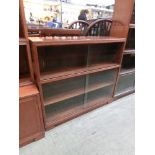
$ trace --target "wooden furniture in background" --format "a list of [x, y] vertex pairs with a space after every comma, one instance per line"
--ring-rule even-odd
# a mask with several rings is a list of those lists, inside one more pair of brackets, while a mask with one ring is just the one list
[[111, 27], [112, 23], [112, 20], [108, 19], [99, 19], [97, 20], [96, 20], [90, 24], [85, 33], [86, 36], [109, 36], [110, 34]]
[[19, 12], [19, 139], [19, 145], [22, 146], [27, 144], [38, 139], [39, 139], [44, 136], [44, 130], [41, 106], [39, 93], [37, 87], [33, 84], [34, 82], [34, 76], [33, 71], [32, 62], [29, 44], [27, 28], [26, 27], [25, 18], [22, 0], [20, 0], [19, 5], [20, 5]]
[[119, 74], [118, 73], [118, 78], [115, 91], [114, 98], [117, 99], [126, 95], [128, 95], [135, 92], [135, 23], [134, 19], [135, 13], [135, 9], [133, 6], [133, 10], [132, 15], [130, 19], [129, 28], [127, 38], [126, 45], [124, 50], [122, 59], [122, 63]]
[[124, 38], [106, 37], [88, 37], [83, 36], [79, 37], [36, 37], [29, 37], [31, 44], [33, 57], [34, 61], [35, 73], [36, 80], [39, 88], [42, 101], [44, 109], [45, 123], [46, 129], [51, 128], [72, 118], [76, 117], [91, 110], [111, 102], [118, 71], [120, 66], [121, 59], [120, 55], [122, 55], [125, 40]]
[[29, 35], [29, 37], [37, 37], [41, 36], [39, 37], [52, 36], [78, 36], [82, 35], [82, 33], [80, 29], [55, 29], [47, 28], [45, 29], [28, 29]]
[[109, 19], [98, 19], [91, 23], [85, 32], [85, 34], [83, 35], [88, 36], [110, 36], [112, 26], [115, 27], [120, 28], [120, 27], [124, 25], [121, 23], [121, 22]]
[[80, 29], [83, 33], [84, 34], [87, 29], [89, 25], [89, 23], [85, 21], [81, 20], [76, 20], [78, 21], [75, 21], [68, 26], [69, 29]]

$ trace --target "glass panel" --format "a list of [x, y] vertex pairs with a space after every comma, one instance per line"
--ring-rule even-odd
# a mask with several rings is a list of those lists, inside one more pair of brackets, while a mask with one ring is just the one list
[[45, 105], [50, 104], [51, 104], [65, 100], [73, 97], [78, 96], [82, 94], [84, 94], [85, 86], [85, 76], [79, 76], [81, 77], [72, 78], [55, 82], [51, 83], [43, 84], [42, 87], [43, 93], [45, 104]]
[[47, 119], [50, 118], [62, 115], [62, 114], [66, 113], [66, 114], [71, 112], [71, 111], [75, 110], [76, 107], [79, 107], [83, 105], [84, 101], [84, 95], [82, 95], [72, 98], [70, 98], [70, 99], [59, 102], [56, 103], [45, 107], [45, 111]]
[[135, 78], [135, 73], [131, 73], [133, 74], [127, 74], [120, 76], [117, 86], [116, 93], [116, 95], [120, 94], [124, 92], [132, 90], [134, 88]]
[[101, 86], [109, 83], [111, 83], [109, 84], [114, 83], [116, 76], [116, 70], [109, 70], [101, 72], [100, 72], [87, 75], [89, 76], [88, 79], [88, 89], [96, 85], [100, 85]]
[[113, 84], [112, 86], [109, 86], [99, 89], [96, 90], [88, 93], [87, 95], [86, 102], [87, 104], [91, 104], [95, 103], [99, 101], [104, 101], [104, 100], [112, 97], [113, 88]]
[[112, 63], [116, 62], [116, 57], [122, 44], [115, 43], [113, 44], [104, 44], [90, 45], [88, 49], [89, 50], [88, 57], [88, 66], [91, 65], [93, 65], [103, 63]]

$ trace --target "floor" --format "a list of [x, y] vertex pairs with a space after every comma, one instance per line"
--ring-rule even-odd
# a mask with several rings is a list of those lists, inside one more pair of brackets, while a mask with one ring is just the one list
[[134, 115], [134, 109], [135, 95], [130, 95], [125, 97], [110, 104], [102, 107], [79, 117], [63, 124], [47, 132], [45, 138], [21, 148], [19, 151], [20, 155], [134, 155], [134, 122], [135, 124]]

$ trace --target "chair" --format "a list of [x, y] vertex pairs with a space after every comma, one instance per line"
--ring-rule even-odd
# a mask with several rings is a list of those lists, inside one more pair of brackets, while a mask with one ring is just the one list
[[99, 19], [95, 21], [90, 24], [85, 33], [86, 36], [108, 36], [110, 35], [110, 31], [112, 23], [112, 20], [108, 19]]
[[89, 25], [89, 23], [85, 21], [81, 20], [76, 20], [78, 21], [75, 21], [68, 26], [68, 29], [79, 29], [84, 33], [87, 29]]
[[121, 28], [120, 26], [123, 26], [121, 25], [123, 24], [118, 21], [114, 21], [110, 19], [99, 19], [91, 23], [87, 29], [86, 33], [85, 31], [85, 36], [109, 36], [110, 34], [111, 26], [114, 25], [118, 28], [118, 27]]

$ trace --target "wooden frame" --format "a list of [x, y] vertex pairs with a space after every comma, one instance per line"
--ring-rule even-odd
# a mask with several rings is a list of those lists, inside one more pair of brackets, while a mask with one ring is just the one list
[[[27, 62], [29, 67], [31, 83], [26, 83], [20, 80], [20, 106], [22, 107], [20, 111], [20, 122], [26, 123], [20, 127], [21, 132], [20, 147], [26, 144], [39, 139], [44, 136], [44, 129], [48, 130], [62, 123], [106, 104], [110, 103], [119, 96], [114, 97], [115, 92], [121, 71], [121, 64], [123, 59], [123, 55], [129, 55], [134, 53], [134, 49], [129, 49], [124, 52], [126, 40], [129, 28], [134, 29], [134, 25], [129, 25], [130, 22], [132, 11], [134, 4], [134, 0], [130, 0], [126, 1], [122, 0], [116, 0], [113, 21], [118, 21], [122, 25], [117, 25], [112, 22], [110, 33], [108, 37], [104, 37], [78, 36], [79, 32], [73, 35], [68, 30], [64, 33], [61, 33], [56, 30], [51, 30], [55, 32], [54, 37], [48, 34], [52, 33], [47, 30], [43, 37], [30, 37], [31, 49], [33, 60], [33, 70], [32, 67], [32, 62], [28, 38], [28, 34], [25, 21], [23, 5], [21, 0], [20, 1], [20, 21], [22, 30], [20, 34], [19, 46], [27, 48], [25, 48], [28, 54]], [[31, 124], [29, 129], [26, 126], [27, 122]], [[37, 88], [33, 83], [35, 79], [37, 86]], [[30, 118], [25, 121], [27, 114]], [[32, 117], [32, 122], [28, 121]], [[63, 36], [61, 38], [57, 35]], [[21, 131], [25, 129], [28, 131]], [[29, 109], [26, 112], [25, 109]], [[123, 96], [124, 94], [119, 95]], [[26, 113], [31, 112], [33, 113]]]
[[39, 92], [37, 88], [34, 84], [34, 75], [33, 71], [31, 55], [29, 43], [25, 17], [24, 13], [23, 2], [24, 1], [20, 0], [19, 3], [19, 54], [19, 145], [20, 147], [44, 137], [44, 126], [43, 122], [42, 111]]
[[[20, 0], [19, 3], [20, 7], [19, 7], [19, 53], [20, 51], [19, 55], [23, 52], [25, 53], [26, 57], [24, 58], [27, 63], [27, 69], [29, 73], [28, 77], [23, 78], [19, 80], [20, 86], [22, 86], [29, 85], [31, 82], [31, 85], [34, 81], [34, 76], [32, 62], [30, 49], [28, 37], [28, 33], [26, 23], [24, 11], [23, 2], [24, 1]], [[20, 50], [24, 46], [25, 50], [23, 51]], [[21, 61], [22, 63], [22, 60]]]
[[[71, 99], [75, 96], [80, 96], [81, 92], [73, 92], [68, 96], [64, 96], [61, 100], [61, 97], [53, 99], [49, 101], [45, 101], [43, 93], [44, 91], [42, 87], [45, 84], [51, 83], [50, 84], [64, 80], [70, 79], [74, 79], [76, 77], [80, 77], [84, 76], [87, 80], [87, 75], [89, 76], [95, 73], [100, 73], [109, 70], [115, 69], [117, 74], [120, 64], [119, 66], [121, 60], [120, 56], [122, 52], [124, 46], [125, 38], [105, 37], [59, 37], [55, 38], [51, 37], [46, 37], [42, 38], [36, 37], [31, 37], [30, 40], [31, 44], [35, 70], [35, 75], [38, 87], [39, 87], [44, 112], [44, 116], [45, 128], [49, 129], [57, 125], [70, 119], [78, 116], [83, 113], [87, 112], [98, 107], [111, 102], [112, 101], [112, 97], [100, 99], [93, 103], [79, 106], [70, 109], [66, 112], [62, 112], [62, 114], [58, 115], [48, 118], [46, 117], [45, 108], [50, 104], [54, 104], [63, 100]], [[84, 50], [86, 50], [86, 56], [84, 58], [88, 59], [88, 54], [87, 52], [92, 51], [96, 51], [98, 52], [94, 55], [98, 54], [102, 54], [105, 48], [108, 50], [112, 50], [111, 46], [115, 46], [114, 55], [114, 60], [112, 60], [112, 56], [110, 59], [106, 59], [110, 62], [104, 62], [96, 65], [96, 61], [100, 61], [99, 57], [93, 57], [95, 56], [89, 58], [94, 65], [88, 66], [89, 67], [72, 68], [71, 70], [63, 69], [64, 71], [58, 70], [57, 67], [51, 73], [47, 72], [43, 73], [44, 69], [40, 66], [42, 63], [48, 65], [48, 63], [55, 62], [54, 57], [55, 56], [51, 56], [52, 60], [49, 59], [51, 53], [53, 53], [56, 49], [56, 53], [60, 52], [59, 57], [60, 59], [61, 53], [65, 53], [65, 57], [71, 55], [67, 51], [69, 50], [71, 54], [76, 53], [76, 48], [79, 52], [81, 49], [81, 53], [84, 53]], [[90, 90], [81, 93], [88, 94], [86, 93], [102, 88], [98, 85], [94, 85]], [[45, 55], [48, 51], [48, 56], [49, 62], [43, 63], [40, 59], [44, 59]], [[111, 88], [112, 90], [111, 95], [113, 94], [114, 88], [114, 84]], [[116, 77], [115, 77], [112, 82], [115, 83]], [[78, 55], [74, 57], [78, 59]], [[71, 58], [74, 59], [73, 55]], [[82, 48], [78, 50], [77, 48]], [[80, 57], [81, 62], [82, 57]], [[68, 60], [68, 62], [72, 62]], [[86, 83], [83, 85], [86, 85], [87, 81]]]
[[[122, 30], [124, 29], [124, 31], [123, 31], [119, 34], [113, 30], [112, 34], [116, 36], [116, 35], [122, 37], [122, 36], [126, 36], [127, 39], [126, 44], [124, 48], [124, 51], [122, 57], [121, 66], [118, 74], [117, 81], [115, 88], [114, 96], [114, 100], [118, 99], [127, 95], [131, 94], [135, 92], [135, 88], [134, 87], [130, 88], [127, 91], [127, 83], [131, 82], [128, 80], [127, 79], [126, 84], [124, 82], [124, 86], [126, 85], [126, 89], [124, 88], [124, 92], [118, 94], [117, 91], [121, 84], [122, 78], [123, 76], [134, 75], [135, 73], [135, 64], [134, 66], [135, 60], [132, 61], [127, 61], [129, 60], [125, 58], [130, 58], [131, 56], [135, 59], [135, 26], [134, 22], [135, 10], [134, 0], [133, 1], [131, 0], [130, 5], [132, 6], [127, 6], [129, 7], [123, 9], [131, 10], [128, 13], [128, 17], [125, 17], [125, 16], [121, 18], [118, 16], [119, 12], [120, 14], [122, 13], [117, 11], [117, 14], [115, 13], [114, 17], [112, 18], [116, 19], [120, 18], [121, 22], [127, 23], [125, 24], [129, 26], [127, 27], [122, 29]], [[131, 69], [124, 69], [124, 71], [122, 74], [122, 70], [124, 67], [124, 63], [128, 64], [133, 66], [129, 68]], [[123, 3], [121, 0], [117, 0], [121, 2], [116, 4], [116, 10], [121, 8], [121, 7]], [[131, 84], [134, 85], [135, 85], [135, 81]], [[120, 11], [122, 11], [121, 9]]]

